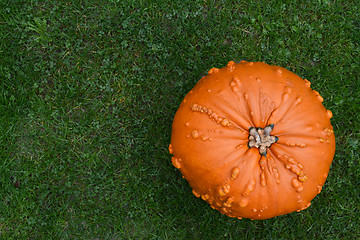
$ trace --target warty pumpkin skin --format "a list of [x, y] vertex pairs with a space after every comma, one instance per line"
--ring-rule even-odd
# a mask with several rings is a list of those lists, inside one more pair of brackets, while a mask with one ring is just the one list
[[310, 201], [320, 192], [325, 181], [335, 152], [335, 139], [330, 119], [333, 114], [322, 105], [323, 99], [318, 92], [310, 88], [310, 82], [281, 67], [269, 65], [261, 62], [244, 62], [236, 63], [232, 61], [225, 67], [220, 69], [214, 68], [210, 70], [208, 75], [202, 78], [186, 96], [182, 102], [173, 120], [171, 142], [169, 150], [173, 156], [171, 160], [174, 166], [179, 169], [193, 189], [193, 194], [208, 202], [215, 209], [231, 217], [257, 219], [266, 219], [296, 211], [300, 211], [310, 206]]

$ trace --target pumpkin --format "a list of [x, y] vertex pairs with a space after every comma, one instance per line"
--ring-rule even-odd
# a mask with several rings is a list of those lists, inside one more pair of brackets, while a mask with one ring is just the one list
[[172, 126], [171, 143], [168, 148], [172, 156], [172, 164], [179, 169], [192, 188], [194, 195], [208, 202], [211, 207], [231, 217], [257, 219], [266, 219], [308, 208], [312, 199], [320, 192], [326, 180], [335, 151], [335, 138], [330, 119], [333, 114], [322, 105], [323, 99], [317, 91], [311, 89], [309, 81], [281, 67], [266, 64], [262, 62], [242, 62], [238, 63], [231, 61], [223, 69], [213, 68], [194, 87], [185, 97], [175, 115]]

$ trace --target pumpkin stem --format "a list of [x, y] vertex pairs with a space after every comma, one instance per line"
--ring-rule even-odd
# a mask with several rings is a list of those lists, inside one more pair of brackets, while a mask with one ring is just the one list
[[264, 128], [258, 128], [250, 127], [249, 132], [249, 138], [248, 147], [250, 148], [255, 147], [259, 149], [259, 153], [264, 156], [266, 157], [267, 149], [274, 143], [278, 141], [278, 137], [274, 136], [271, 136], [270, 134], [274, 127], [274, 124], [270, 124]]

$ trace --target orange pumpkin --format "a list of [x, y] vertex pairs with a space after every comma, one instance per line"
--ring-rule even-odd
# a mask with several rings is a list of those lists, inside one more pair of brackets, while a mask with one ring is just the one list
[[335, 138], [330, 119], [333, 114], [322, 105], [323, 99], [318, 92], [310, 88], [310, 82], [281, 67], [269, 65], [261, 62], [243, 62], [237, 63], [230, 61], [226, 67], [220, 69], [212, 68], [207, 76], [203, 77], [185, 97], [175, 115], [172, 127], [171, 143], [169, 147], [173, 165], [180, 170], [193, 189], [193, 194], [208, 202], [215, 209], [231, 217], [257, 219], [265, 219], [305, 209], [310, 206], [310, 202], [321, 190], [326, 180], [335, 151]]

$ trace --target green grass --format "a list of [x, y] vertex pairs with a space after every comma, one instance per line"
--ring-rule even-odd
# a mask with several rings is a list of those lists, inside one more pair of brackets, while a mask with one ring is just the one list
[[[211, 0], [177, 1], [152, 0], [26, 1], [4, 0], [0, 5], [0, 239], [7, 239], [360, 239], [360, 126], [359, 122], [360, 102], [360, 9], [356, 1], [271, 1], [215, 1]], [[240, 220], [227, 217], [210, 208], [205, 202], [194, 197], [188, 184], [172, 165], [167, 148], [170, 141], [172, 119], [183, 97], [211, 67], [224, 67], [229, 60], [261, 61], [285, 67], [312, 82], [312, 86], [325, 98], [324, 105], [333, 112], [332, 123], [336, 134], [337, 150], [328, 179], [321, 193], [312, 202], [312, 206], [304, 211], [262, 221]]]

